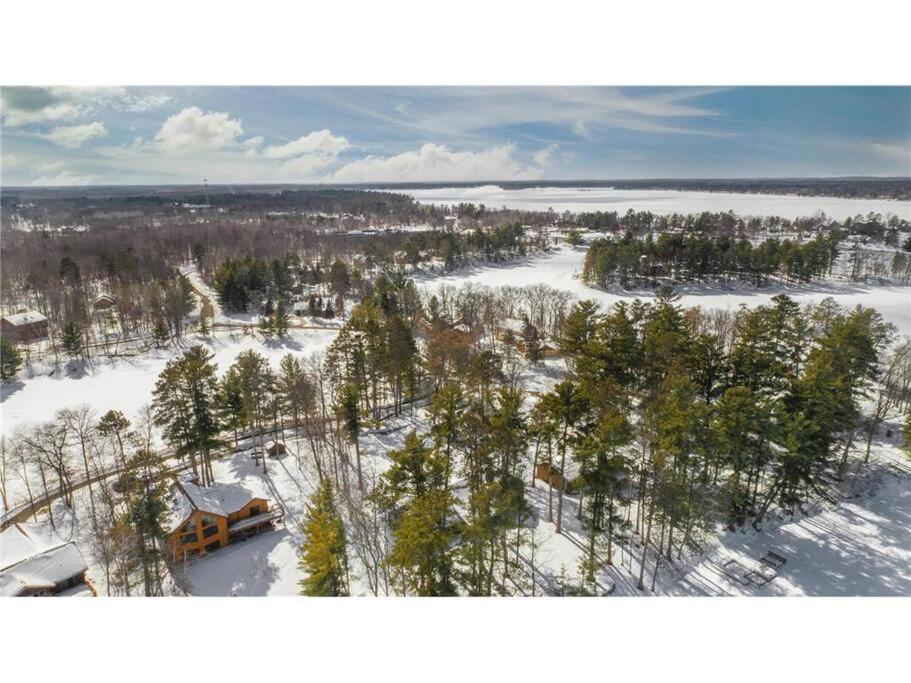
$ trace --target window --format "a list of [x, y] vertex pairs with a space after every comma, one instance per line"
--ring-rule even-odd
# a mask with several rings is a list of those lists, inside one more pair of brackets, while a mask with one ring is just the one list
[[249, 510], [249, 516], [252, 517], [257, 515], [260, 514], [260, 507], [258, 506], [251, 506]]
[[201, 523], [203, 527], [216, 524], [216, 520], [215, 517], [208, 515], [201, 515]]
[[218, 527], [213, 525], [214, 526], [208, 526], [203, 529], [203, 537], [208, 538], [218, 533]]
[[207, 552], [211, 552], [220, 548], [220, 542], [216, 540], [216, 541], [213, 542], [205, 546], [206, 553]]
[[180, 540], [182, 544], [189, 544], [197, 542], [197, 536], [195, 530], [191, 533], [187, 533], [182, 535]]

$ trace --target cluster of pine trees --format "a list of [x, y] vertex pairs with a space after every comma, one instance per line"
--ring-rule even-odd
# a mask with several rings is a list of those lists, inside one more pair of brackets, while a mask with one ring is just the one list
[[681, 283], [708, 280], [744, 280], [762, 287], [772, 275], [797, 282], [805, 282], [830, 273], [838, 255], [838, 237], [834, 235], [821, 235], [805, 243], [792, 240], [767, 239], [755, 246], [746, 239], [736, 240], [726, 236], [714, 238], [698, 233], [664, 233], [654, 240], [651, 233], [641, 240], [628, 231], [621, 239], [597, 239], [588, 247], [582, 276], [587, 283], [600, 286], [616, 283], [625, 288], [664, 282]]
[[619, 303], [603, 314], [588, 300], [577, 304], [566, 322], [563, 347], [572, 362], [572, 374], [539, 402], [540, 409], [556, 404], [562, 417], [549, 436], [557, 445], [556, 471], [566, 475], [568, 450], [578, 476], [574, 483], [583, 501], [579, 507], [590, 536], [584, 573], [591, 581], [602, 551], [611, 564], [615, 537], [622, 539], [625, 551], [640, 547], [638, 568], [628, 554], [629, 569], [637, 571], [640, 589], [654, 582], [661, 562], [672, 562], [717, 522], [759, 524], [774, 501], [789, 510], [828, 493], [833, 483], [845, 476], [850, 448], [862, 422], [861, 404], [880, 377], [880, 359], [892, 338], [892, 330], [872, 308], [841, 309], [831, 298], [804, 310], [786, 295], [775, 296], [770, 305], [740, 310], [736, 315], [704, 314], [697, 309], [681, 310], [668, 290], [663, 290], [653, 304]]

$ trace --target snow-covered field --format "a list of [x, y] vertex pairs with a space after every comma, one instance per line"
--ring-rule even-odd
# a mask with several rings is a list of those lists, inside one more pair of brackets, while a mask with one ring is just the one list
[[[895, 324], [901, 334], [911, 334], [911, 287], [889, 286], [868, 286], [856, 283], [833, 281], [826, 281], [800, 285], [778, 285], [759, 288], [744, 285], [724, 289], [717, 285], [676, 287], [682, 305], [733, 310], [743, 304], [751, 307], [768, 303], [775, 294], [786, 293], [800, 303], [816, 302], [831, 296], [843, 306], [852, 307], [859, 304], [876, 308], [888, 322]], [[454, 286], [471, 283], [493, 287], [542, 284], [572, 292], [577, 299], [591, 299], [606, 307], [620, 300], [631, 301], [636, 298], [648, 299], [654, 296], [653, 290], [628, 291], [615, 288], [608, 291], [587, 286], [580, 277], [585, 255], [585, 248], [562, 245], [550, 253], [502, 265], [493, 264], [467, 268], [440, 276], [418, 278], [419, 285], [432, 291], [441, 283]]]
[[[151, 401], [151, 394], [158, 376], [168, 360], [177, 357], [184, 349], [169, 347], [133, 357], [97, 357], [89, 363], [64, 363], [59, 366], [47, 365], [24, 367], [15, 381], [3, 383], [0, 401], [0, 419], [3, 435], [9, 435], [19, 424], [51, 419], [57, 410], [85, 403], [100, 413], [115, 408], [132, 418], [142, 406]], [[279, 340], [263, 340], [260, 336], [221, 332], [204, 340], [194, 339], [211, 350], [220, 371], [225, 371], [237, 355], [252, 348], [267, 357], [276, 369], [280, 358], [287, 353], [306, 356], [325, 350], [337, 333], [333, 330], [292, 329], [286, 338]]]
[[550, 208], [557, 212], [616, 211], [623, 214], [629, 209], [652, 212], [658, 214], [715, 212], [733, 210], [737, 215], [750, 216], [776, 215], [786, 218], [809, 216], [823, 210], [829, 217], [840, 220], [869, 212], [892, 213], [911, 220], [911, 201], [796, 196], [662, 190], [625, 190], [606, 188], [576, 187], [541, 187], [522, 189], [505, 189], [495, 185], [474, 187], [399, 189], [393, 190], [411, 195], [419, 202], [450, 205], [466, 202], [485, 205], [491, 208], [544, 211]]

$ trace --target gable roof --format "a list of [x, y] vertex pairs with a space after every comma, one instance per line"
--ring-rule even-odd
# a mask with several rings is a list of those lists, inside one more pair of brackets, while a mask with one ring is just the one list
[[76, 546], [73, 542], [65, 542], [52, 535], [41, 533], [38, 529], [19, 524], [14, 524], [0, 534], [0, 596], [16, 596], [30, 588], [51, 588], [55, 585], [87, 571], [87, 564]]
[[253, 500], [260, 498], [253, 495], [249, 490], [238, 484], [219, 484], [215, 483], [205, 488], [181, 479], [175, 483], [175, 505], [169, 523], [170, 529], [174, 530], [178, 527], [196, 510], [206, 513], [225, 517], [240, 510]]

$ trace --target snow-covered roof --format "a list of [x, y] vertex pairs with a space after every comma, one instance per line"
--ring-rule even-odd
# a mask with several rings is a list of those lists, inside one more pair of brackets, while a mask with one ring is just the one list
[[19, 326], [39, 322], [47, 321], [46, 317], [40, 313], [35, 311], [28, 311], [6, 316], [4, 316], [4, 320], [13, 325]]
[[194, 510], [225, 517], [241, 509], [256, 497], [249, 490], [238, 484], [213, 484], [208, 487], [197, 486], [186, 481], [180, 481], [175, 487], [175, 505], [169, 521], [170, 529], [175, 529], [187, 519]]
[[506, 318], [498, 323], [498, 326], [502, 331], [507, 329], [520, 334], [524, 331], [524, 322], [521, 320], [513, 318]]
[[35, 528], [15, 524], [0, 534], [0, 596], [15, 596], [30, 588], [50, 588], [59, 583], [85, 572], [88, 568], [84, 559], [73, 542], [65, 542], [54, 536], [41, 533]]

